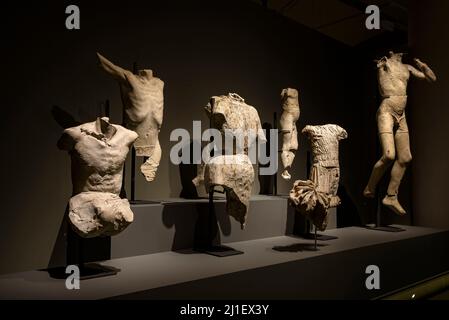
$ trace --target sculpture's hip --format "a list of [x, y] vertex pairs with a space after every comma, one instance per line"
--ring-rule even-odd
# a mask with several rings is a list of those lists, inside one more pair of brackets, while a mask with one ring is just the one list
[[384, 99], [377, 113], [377, 117], [378, 123], [379, 134], [393, 134], [394, 132], [401, 133], [407, 133], [409, 132], [407, 123], [405, 110], [407, 103], [407, 96], [392, 96], [384, 98]]

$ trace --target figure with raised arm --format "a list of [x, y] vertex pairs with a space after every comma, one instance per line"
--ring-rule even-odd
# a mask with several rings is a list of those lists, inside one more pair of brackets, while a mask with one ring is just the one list
[[377, 186], [383, 176], [392, 164], [391, 177], [386, 195], [382, 202], [383, 204], [397, 214], [403, 216], [406, 212], [399, 202], [398, 197], [400, 185], [405, 173], [407, 166], [412, 161], [412, 155], [410, 149], [409, 131], [406, 119], [407, 91], [408, 82], [411, 76], [434, 83], [437, 79], [434, 73], [428, 65], [418, 59], [414, 59], [417, 68], [402, 62], [403, 54], [389, 51], [389, 57], [384, 57], [377, 62], [379, 89], [383, 100], [377, 113], [377, 121], [379, 134], [382, 150], [382, 157], [375, 165], [368, 183], [364, 191], [364, 196], [368, 198], [374, 198]]

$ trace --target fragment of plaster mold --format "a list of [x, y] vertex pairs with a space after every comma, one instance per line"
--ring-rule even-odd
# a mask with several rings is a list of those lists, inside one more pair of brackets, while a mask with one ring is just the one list
[[317, 227], [317, 230], [324, 231], [326, 230], [328, 223], [328, 211], [331, 197], [327, 194], [319, 190], [314, 182], [309, 180], [305, 181], [298, 180], [294, 184], [289, 196], [290, 203], [295, 207], [298, 212], [312, 221], [313, 225]]
[[145, 161], [139, 169], [149, 183], [155, 179], [162, 153], [158, 137], [163, 121], [164, 95], [163, 97], [164, 83], [161, 79], [154, 77], [152, 70], [139, 70], [136, 75], [129, 71], [117, 66], [98, 53], [97, 53], [102, 69], [111, 76], [119, 83], [124, 111], [124, 123], [127, 128], [138, 133], [138, 138], [134, 144], [137, 156], [141, 157], [145, 157]]
[[302, 133], [308, 136], [310, 140], [312, 152], [312, 167], [309, 179], [315, 183], [319, 191], [323, 192], [331, 196], [330, 207], [335, 207], [340, 204], [340, 200], [337, 195], [339, 184], [340, 175], [339, 154], [339, 141], [349, 138], [346, 130], [337, 125], [325, 125], [323, 126], [307, 126], [303, 129]]
[[[198, 172], [198, 176], [192, 182], [199, 188], [203, 183], [206, 188], [206, 192], [210, 192], [212, 186], [221, 186], [225, 189], [227, 201], [227, 213], [241, 223], [242, 230], [245, 227], [249, 208], [249, 201], [251, 194], [255, 175], [253, 166], [248, 156], [249, 150], [256, 142], [258, 138], [261, 143], [266, 142], [266, 138], [263, 130], [257, 110], [253, 107], [245, 103], [245, 100], [237, 94], [232, 93], [225, 95], [212, 97], [205, 109], [207, 114], [211, 121], [211, 127], [221, 131], [223, 136], [221, 155], [213, 158], [207, 163], [200, 165]], [[231, 147], [226, 145], [225, 137], [230, 134], [236, 137], [236, 144]]]
[[69, 203], [69, 219], [73, 228], [81, 237], [88, 238], [103, 236], [113, 236], [124, 230], [133, 220], [133, 215], [128, 201], [119, 197], [122, 183], [123, 167], [130, 148], [138, 136], [135, 132], [118, 125], [111, 124], [108, 118], [104, 117], [92, 122], [83, 124], [79, 126], [65, 129], [58, 143], [59, 149], [68, 151], [71, 157], [73, 195]]
[[[258, 112], [253, 106], [246, 104], [244, 99], [237, 94], [231, 93], [227, 95], [217, 96], [213, 96], [205, 109], [208, 116], [211, 119], [212, 127], [219, 130], [223, 133], [223, 139], [227, 133], [230, 133], [241, 138], [242, 142], [240, 150], [236, 150], [235, 145], [233, 150], [228, 150], [228, 154], [248, 154], [248, 150], [252, 147], [258, 138], [260, 142], [266, 142], [266, 138], [262, 128]], [[228, 148], [230, 146], [224, 146]]]
[[248, 156], [240, 154], [236, 155], [218, 156], [211, 159], [204, 167], [204, 182], [207, 193], [214, 187], [219, 186], [223, 187], [226, 194], [226, 212], [241, 224], [241, 228], [244, 229], [246, 224], [250, 198], [254, 181], [254, 169]]
[[296, 124], [300, 117], [299, 94], [296, 89], [287, 88], [283, 90], [281, 94], [282, 106], [283, 111], [280, 120], [280, 131], [282, 135], [282, 151], [281, 158], [284, 169], [281, 175], [284, 180], [291, 180], [291, 176], [289, 172], [292, 166], [295, 157], [295, 153], [298, 149], [298, 136]]
[[398, 53], [390, 52], [388, 57], [384, 57], [377, 62], [379, 89], [383, 99], [378, 111], [377, 116], [378, 131], [383, 153], [381, 158], [375, 165], [368, 183], [364, 191], [364, 196], [368, 198], [374, 198], [378, 184], [388, 168], [392, 165], [391, 176], [386, 196], [381, 203], [397, 214], [403, 216], [407, 213], [398, 201], [399, 188], [407, 167], [412, 159], [410, 148], [409, 131], [406, 119], [407, 89], [408, 83], [410, 76], [431, 82], [435, 82], [437, 78], [429, 66], [418, 59], [413, 59], [418, 69], [402, 62], [403, 53]]
[[308, 136], [310, 140], [313, 158], [309, 181], [296, 181], [290, 195], [290, 202], [298, 211], [311, 219], [316, 227], [322, 231], [326, 229], [327, 225], [329, 208], [337, 207], [340, 203], [340, 199], [337, 194], [338, 190], [340, 176], [339, 155], [339, 140], [347, 139], [348, 135], [344, 129], [337, 125], [326, 125], [322, 126], [307, 126], [303, 129], [302, 133]]

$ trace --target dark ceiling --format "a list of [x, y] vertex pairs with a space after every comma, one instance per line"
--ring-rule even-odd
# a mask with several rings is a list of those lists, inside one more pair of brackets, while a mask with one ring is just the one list
[[[407, 32], [408, 16], [408, 0], [253, 0], [264, 6], [300, 23], [348, 45], [355, 46], [364, 42], [384, 32], [399, 31]], [[365, 23], [367, 16], [365, 12], [366, 7], [371, 4], [378, 5], [381, 10], [382, 30], [366, 30]]]

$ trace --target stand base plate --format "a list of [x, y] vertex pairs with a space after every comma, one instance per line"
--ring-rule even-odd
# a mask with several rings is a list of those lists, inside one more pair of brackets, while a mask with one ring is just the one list
[[[104, 277], [111, 276], [118, 274], [121, 270], [116, 268], [105, 266], [99, 264], [93, 263], [87, 263], [80, 267], [80, 280], [84, 280]], [[63, 267], [54, 268], [42, 270], [48, 272], [51, 278], [58, 279], [65, 279], [70, 275], [65, 272], [67, 268]]]
[[371, 230], [384, 232], [397, 233], [406, 231], [405, 229], [397, 228], [399, 227], [386, 226], [382, 226], [378, 227], [374, 226], [366, 226], [366, 229]]
[[230, 247], [224, 246], [213, 246], [211, 247], [202, 249], [198, 249], [199, 252], [217, 257], [226, 257], [244, 254], [244, 252], [237, 250], [234, 249]]
[[[329, 236], [325, 235], [317, 234], [316, 239], [319, 241], [329, 241], [336, 240], [339, 238], [334, 236]], [[315, 238], [315, 234], [311, 233], [301, 236], [304, 238], [310, 240], [314, 240]]]
[[140, 200], [131, 200], [128, 202], [132, 205], [147, 205], [156, 204], [160, 204], [161, 202], [154, 201]]

